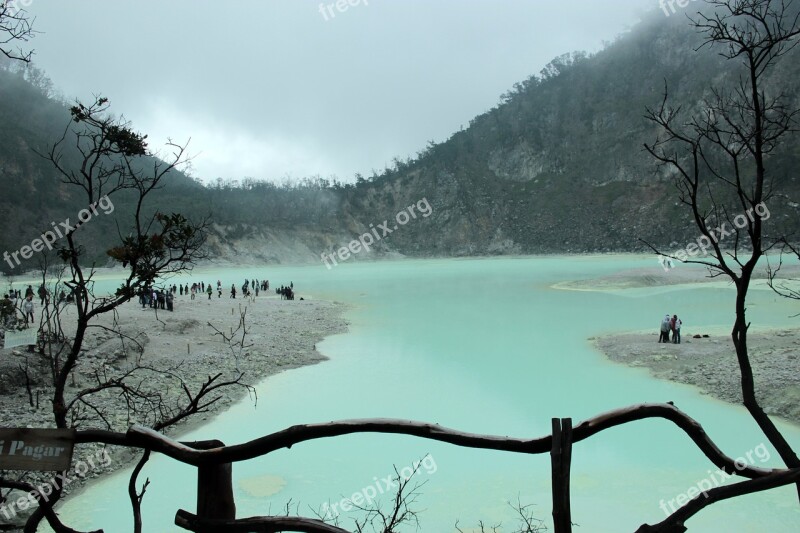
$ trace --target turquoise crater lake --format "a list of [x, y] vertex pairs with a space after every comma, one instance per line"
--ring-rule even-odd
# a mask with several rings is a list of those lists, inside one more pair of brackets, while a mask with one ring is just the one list
[[[703, 424], [727, 455], [742, 456], [766, 442], [744, 409], [709, 398], [693, 388], [652, 379], [645, 371], [612, 364], [590, 346], [589, 337], [624, 331], [653, 329], [655, 344], [658, 321], [667, 312], [682, 316], [685, 339], [695, 332], [728, 330], [733, 318], [733, 290], [719, 284], [601, 291], [572, 291], [553, 288], [557, 282], [598, 277], [630, 268], [657, 266], [652, 256], [581, 256], [568, 257], [426, 260], [345, 264], [328, 271], [323, 265], [195, 270], [190, 279], [222, 280], [224, 287], [247, 278], [270, 279], [272, 285], [293, 281], [299, 295], [347, 302], [350, 331], [327, 339], [317, 347], [330, 361], [274, 376], [258, 385], [258, 406], [244, 400], [183, 439], [221, 439], [230, 444], [240, 443], [295, 424], [368, 417], [389, 417], [437, 423], [464, 431], [532, 438], [549, 434], [551, 417], [572, 417], [575, 423], [608, 410], [639, 403], [670, 401]], [[456, 520], [465, 531], [482, 521], [492, 524], [514, 522], [508, 500], [536, 504], [535, 515], [550, 523], [550, 456], [526, 456], [461, 448], [402, 436], [357, 435], [306, 443], [234, 466], [238, 517], [281, 513], [288, 500], [302, 516], [361, 491], [430, 453], [427, 468], [419, 468], [421, 531], [453, 531]], [[572, 472], [572, 509], [579, 531], [595, 533], [634, 531], [639, 525], [663, 520], [660, 501], [675, 498], [716, 470], [679, 429], [666, 421], [650, 420], [611, 430], [574, 445]], [[794, 487], [714, 505], [688, 523], [691, 532], [798, 532], [800, 512]], [[183, 531], [172, 524], [177, 508], [194, 511], [195, 470], [159, 455], [150, 460], [142, 475], [151, 479], [143, 507], [146, 531], [164, 532]], [[131, 514], [126, 490], [130, 468], [96, 483], [61, 508], [62, 517], [72, 528], [130, 531]], [[798, 306], [760, 286], [752, 290], [749, 308], [754, 326], [785, 327], [798, 325]], [[800, 448], [800, 428], [778, 421], [792, 445]], [[770, 460], [756, 466], [781, 466], [774, 451]], [[343, 528], [353, 525], [345, 511], [339, 517]]]

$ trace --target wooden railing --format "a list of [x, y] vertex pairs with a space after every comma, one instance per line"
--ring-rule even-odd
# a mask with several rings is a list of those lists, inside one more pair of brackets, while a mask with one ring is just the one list
[[400, 434], [449, 443], [457, 446], [529, 454], [550, 453], [552, 466], [553, 519], [555, 533], [568, 533], [572, 531], [570, 503], [570, 469], [573, 444], [589, 438], [607, 429], [636, 421], [653, 418], [666, 419], [681, 428], [713, 464], [727, 473], [744, 477], [746, 481], [715, 488], [697, 496], [660, 523], [640, 526], [636, 533], [681, 533], [686, 531], [685, 522], [707, 506], [726, 499], [800, 482], [800, 469], [765, 469], [737, 463], [718, 448], [699, 423], [670, 404], [643, 404], [609, 412], [587, 420], [574, 427], [570, 418], [552, 420], [553, 433], [544, 437], [525, 439], [466, 433], [437, 425], [411, 421], [384, 419], [350, 420], [318, 424], [298, 425], [242, 444], [227, 446], [218, 441], [183, 443], [175, 441], [148, 428], [133, 426], [125, 434], [99, 430], [77, 431], [77, 443], [102, 443], [143, 449], [161, 453], [180, 462], [198, 467], [198, 490], [196, 515], [180, 509], [176, 512], [175, 523], [184, 529], [197, 532], [264, 532], [293, 531], [315, 533], [342, 533], [346, 531], [312, 518], [267, 516], [237, 519], [231, 476], [233, 463], [252, 459], [307, 441], [358, 433]]

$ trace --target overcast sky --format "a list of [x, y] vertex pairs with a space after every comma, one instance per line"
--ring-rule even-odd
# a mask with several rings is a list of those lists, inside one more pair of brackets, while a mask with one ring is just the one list
[[125, 114], [139, 131], [149, 134], [153, 148], [170, 137], [179, 142], [191, 138], [194, 174], [204, 180], [254, 178], [275, 180], [317, 175], [351, 181], [356, 172], [369, 176], [373, 169], [382, 170], [395, 156], [408, 157], [424, 148], [428, 140], [443, 141], [478, 114], [492, 108], [512, 85], [539, 71], [555, 56], [575, 50], [595, 51], [634, 24], [643, 10], [657, 8], [657, 0], [352, 0], [343, 12], [328, 0], [214, 0], [19, 0], [36, 19], [35, 62], [44, 69], [67, 98], [89, 99], [96, 92], [110, 98], [114, 112]]

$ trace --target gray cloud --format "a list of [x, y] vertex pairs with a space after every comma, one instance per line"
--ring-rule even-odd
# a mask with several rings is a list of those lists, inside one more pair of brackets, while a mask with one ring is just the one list
[[562, 53], [578, 50], [594, 51], [636, 22], [640, 10], [653, 8], [646, 0], [616, 0], [612, 3], [589, 0], [544, 1], [536, 0], [368, 0], [324, 18], [319, 0], [242, 0], [224, 3], [201, 0], [114, 2], [95, 0], [34, 0], [28, 9], [36, 17], [35, 62], [45, 69], [68, 98], [88, 98], [100, 92], [154, 141], [192, 139], [195, 173], [203, 179], [251, 177], [273, 179], [321, 174], [351, 181], [356, 171], [368, 176], [372, 169], [380, 170], [394, 158], [415, 154], [430, 140], [441, 141], [498, 102], [500, 95]]

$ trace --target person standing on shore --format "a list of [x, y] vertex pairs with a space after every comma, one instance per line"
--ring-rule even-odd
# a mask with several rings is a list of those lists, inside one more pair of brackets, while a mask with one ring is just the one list
[[664, 318], [661, 322], [660, 329], [660, 336], [659, 343], [668, 343], [669, 341], [670, 322], [670, 318], [667, 313]]
[[22, 305], [22, 309], [25, 320], [26, 328], [30, 322], [31, 323], [35, 322], [34, 317], [34, 311], [33, 294], [27, 296]]
[[16, 310], [14, 305], [8, 294], [4, 294], [3, 300], [0, 300], [0, 325], [5, 326], [9, 324], [12, 320], [15, 315]]
[[44, 306], [47, 299], [48, 293], [48, 292], [44, 284], [42, 284], [38, 289], [38, 295], [40, 299], [40, 306]]
[[235, 299], [236, 297], [236, 289], [235, 284], [232, 284], [231, 289], [231, 293], [230, 298]]
[[672, 320], [672, 332], [673, 330], [672, 342], [675, 344], [681, 344], [681, 335], [680, 333], [682, 322], [675, 314]]

